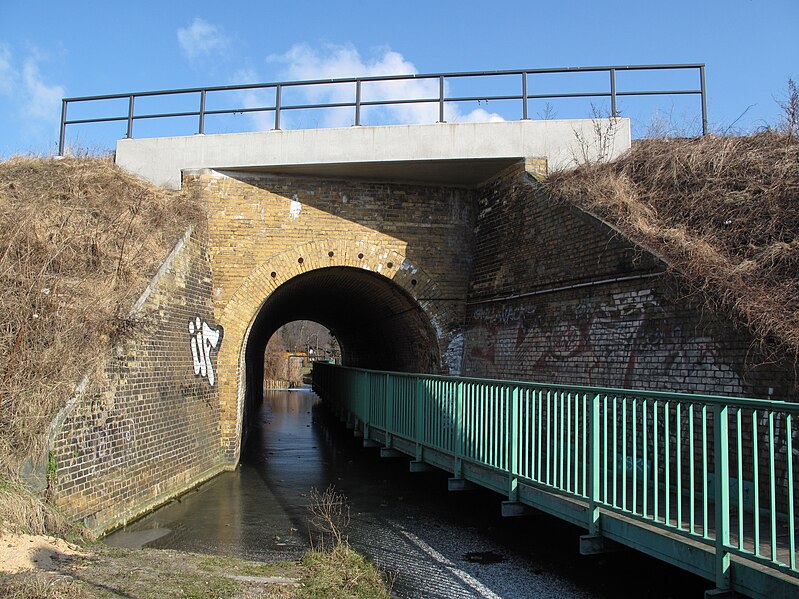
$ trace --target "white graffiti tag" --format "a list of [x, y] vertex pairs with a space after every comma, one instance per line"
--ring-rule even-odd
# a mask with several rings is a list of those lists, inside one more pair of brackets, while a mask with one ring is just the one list
[[194, 369], [194, 374], [203, 377], [207, 377], [208, 381], [212, 387], [215, 383], [215, 376], [210, 353], [212, 349], [219, 349], [223, 335], [223, 330], [220, 325], [213, 329], [206, 323], [197, 316], [194, 320], [189, 322], [188, 329], [191, 336], [190, 342]]

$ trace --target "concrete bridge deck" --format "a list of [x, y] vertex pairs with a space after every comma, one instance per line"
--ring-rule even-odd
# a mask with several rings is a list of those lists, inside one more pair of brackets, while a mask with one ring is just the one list
[[482, 123], [439, 123], [423, 125], [363, 126], [337, 129], [281, 130], [252, 133], [206, 135], [118, 140], [115, 160], [121, 167], [156, 184], [175, 189], [180, 187], [182, 170], [209, 169], [231, 171], [248, 171], [390, 181], [408, 181], [439, 184], [474, 185], [486, 180], [515, 161], [527, 158], [545, 158], [550, 171], [572, 167], [576, 164], [598, 159], [613, 159], [631, 147], [630, 119], [608, 119], [554, 120], [537, 121], [529, 120]]

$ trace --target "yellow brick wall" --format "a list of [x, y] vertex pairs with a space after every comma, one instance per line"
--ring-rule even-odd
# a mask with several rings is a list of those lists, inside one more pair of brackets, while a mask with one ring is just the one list
[[248, 332], [264, 301], [278, 286], [307, 271], [333, 266], [361, 267], [384, 276], [416, 299], [437, 332], [441, 362], [440, 371], [456, 374], [460, 369], [465, 302], [472, 261], [473, 212], [471, 191], [463, 188], [228, 172], [205, 170], [184, 173], [184, 185], [197, 190], [207, 204], [215, 318], [225, 329], [225, 341], [219, 353], [219, 385], [223, 445], [231, 462], [237, 460], [241, 431], [244, 367], [243, 354]]

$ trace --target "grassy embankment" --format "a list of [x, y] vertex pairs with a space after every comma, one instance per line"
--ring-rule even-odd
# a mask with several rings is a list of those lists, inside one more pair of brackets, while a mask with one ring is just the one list
[[625, 237], [659, 256], [685, 285], [686, 294], [693, 296], [700, 307], [751, 331], [761, 359], [799, 362], [799, 139], [796, 135], [768, 131], [750, 136], [711, 136], [693, 139], [649, 139], [635, 142], [631, 151], [612, 163], [585, 165], [573, 171], [553, 174], [545, 182], [554, 199], [578, 206], [604, 221]]
[[[129, 317], [131, 308], [177, 240], [189, 226], [203, 227], [202, 207], [189, 195], [151, 186], [121, 171], [107, 158], [14, 158], [0, 164], [0, 535], [6, 548], [25, 533], [40, 536], [28, 542], [45, 543], [44, 534], [76, 541], [80, 557], [54, 553], [29, 556], [35, 571], [0, 575], [0, 597], [90, 597], [101, 596], [174, 597], [280, 596], [291, 597], [386, 597], [377, 569], [342, 543], [327, 552], [310, 552], [301, 562], [261, 564], [240, 560], [158, 551], [117, 550], [91, 544], [84, 531], [51, 507], [49, 489], [37, 494], [27, 491], [20, 474], [29, 460], [45, 453], [47, 426], [75, 392], [79, 380], [88, 380], [88, 392], [101, 382], [103, 364], [118, 336], [133, 334], [136, 324]], [[278, 584], [268, 578], [276, 576], [289, 579], [289, 584]]]

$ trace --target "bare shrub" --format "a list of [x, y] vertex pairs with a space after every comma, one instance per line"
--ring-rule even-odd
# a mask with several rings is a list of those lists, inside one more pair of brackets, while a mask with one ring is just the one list
[[308, 507], [310, 514], [310, 525], [318, 535], [316, 540], [311, 536], [311, 543], [313, 547], [323, 551], [327, 548], [334, 548], [346, 543], [346, 530], [350, 523], [350, 507], [343, 493], [338, 493], [332, 485], [321, 492], [312, 487], [310, 494], [310, 502]]
[[607, 162], [613, 157], [615, 146], [615, 138], [620, 126], [620, 119], [616, 116], [604, 113], [592, 103], [591, 135], [586, 135], [581, 131], [574, 128], [573, 132], [578, 145], [572, 153], [574, 165], [602, 164]]
[[794, 80], [789, 78], [787, 82], [785, 95], [783, 99], [778, 101], [778, 103], [782, 111], [782, 115], [778, 124], [778, 131], [782, 132], [790, 137], [794, 137], [799, 135], [799, 91]]

